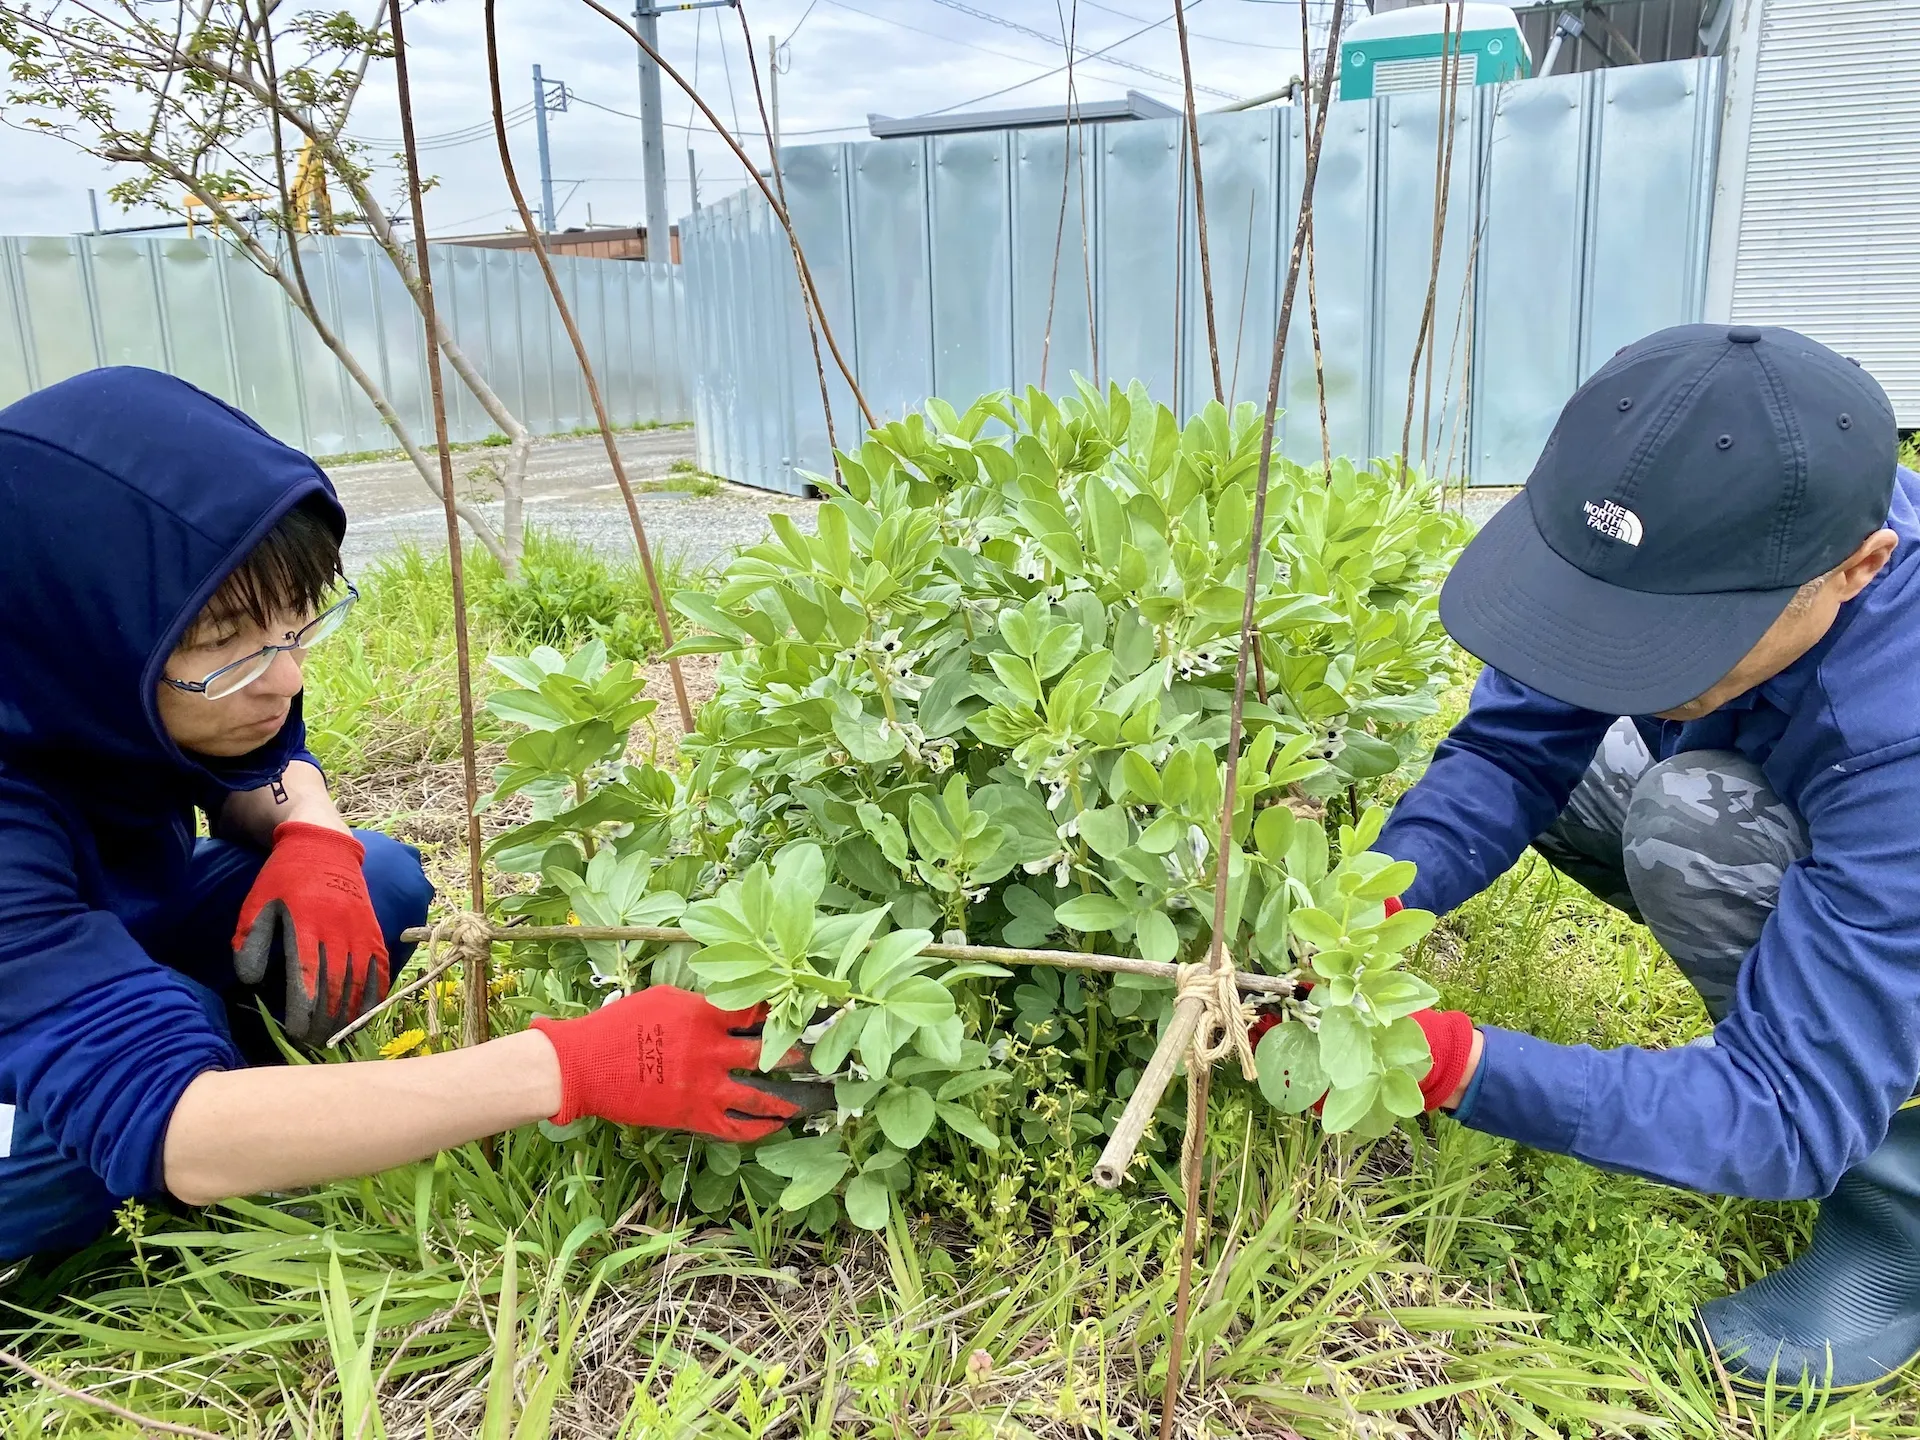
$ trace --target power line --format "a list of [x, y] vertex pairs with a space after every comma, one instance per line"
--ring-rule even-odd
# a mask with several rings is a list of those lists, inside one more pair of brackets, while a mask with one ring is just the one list
[[[1045, 62], [999, 50], [923, 28], [889, 16], [862, 9], [843, 0], [826, 0], [829, 4], [874, 20], [939, 40], [946, 44], [957, 45], [1021, 64], [1044, 66]], [[1057, 46], [1057, 36], [1049, 41]]]
[[[1189, 38], [1241, 47], [1291, 51], [1294, 47], [1290, 45], [1256, 41], [1242, 38], [1215, 36], [1189, 29]], [[1095, 0], [1078, 0], [1090, 8], [1099, 10], [1136, 23], [1142, 22], [1145, 18]]]
[[[949, 113], [955, 110], [999, 97], [1059, 74], [1068, 69], [1068, 65], [1062, 64], [1026, 80], [924, 113], [929, 116]], [[1144, 26], [1097, 50], [1088, 53], [1084, 58], [1093, 58], [1105, 55], [1110, 50], [1137, 38], [1168, 23], [1165, 19]], [[1187, 7], [1189, 12], [1199, 7], [1205, 0], [1193, 0]]]
[[[568, 96], [572, 102], [627, 119], [640, 120], [638, 115], [590, 99], [571, 89]], [[783, 137], [790, 135], [828, 134], [867, 129], [867, 123], [863, 122], [850, 125], [804, 129], [782, 129]], [[684, 124], [662, 121], [664, 128], [673, 128], [688, 132], [718, 134], [710, 125], [704, 123]]]
[[809, 4], [793, 28], [781, 43], [783, 46], [791, 42], [797, 35], [818, 4], [820, 0], [810, 0]]
[[[965, 3], [961, 0], [929, 0], [934, 4], [1002, 27], [1052, 45], [1060, 43], [1061, 38]], [[1076, 45], [1073, 52], [1080, 60], [1101, 59], [1103, 63], [1143, 74], [1172, 86], [1184, 88], [1184, 83], [1180, 77], [1117, 57], [1110, 56], [1106, 52], [1133, 38], [1143, 30], [1100, 50], [1090, 51]], [[1194, 89], [1233, 101], [1244, 97], [1236, 93], [1196, 84]], [[1158, 28], [1168, 22], [1162, 19], [1148, 26], [1148, 30]]]

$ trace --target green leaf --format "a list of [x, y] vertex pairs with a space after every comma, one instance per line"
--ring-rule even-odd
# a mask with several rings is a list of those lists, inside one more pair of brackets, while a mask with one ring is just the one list
[[899, 974], [910, 973], [915, 967], [911, 964], [933, 940], [931, 932], [924, 929], [901, 929], [881, 937], [868, 951], [859, 968], [859, 983], [862, 990], [870, 995], [886, 995], [889, 980]]
[[1253, 831], [1256, 848], [1263, 857], [1277, 864], [1285, 860], [1297, 821], [1293, 813], [1284, 803], [1264, 807], [1256, 818]]
[[940, 1119], [956, 1132], [978, 1144], [990, 1153], [998, 1152], [999, 1138], [974, 1111], [956, 1103], [936, 1102], [936, 1111]]
[[1424, 1031], [1412, 1018], [1401, 1017], [1375, 1035], [1375, 1054], [1383, 1067], [1413, 1070], [1422, 1078], [1431, 1066], [1431, 1050]]
[[1074, 624], [1057, 624], [1048, 631], [1033, 657], [1033, 670], [1043, 680], [1056, 675], [1068, 665], [1080, 651], [1083, 641], [1081, 628]]
[[1077, 896], [1056, 907], [1054, 913], [1058, 922], [1072, 929], [1085, 933], [1102, 933], [1124, 924], [1130, 919], [1131, 913], [1125, 905], [1110, 896], [1091, 894]]
[[1309, 944], [1320, 950], [1332, 949], [1342, 944], [1343, 934], [1340, 925], [1332, 916], [1316, 908], [1303, 908], [1293, 912], [1290, 921], [1293, 932]]
[[984, 708], [984, 702], [977, 697], [974, 676], [963, 668], [939, 675], [919, 701], [915, 720], [928, 737], [945, 737], [957, 735], [972, 716]]
[[857, 1227], [871, 1231], [880, 1231], [886, 1228], [891, 1212], [891, 1195], [883, 1182], [875, 1176], [863, 1173], [855, 1177], [848, 1185], [842, 1197], [848, 1218]]
[[1334, 761], [1335, 768], [1354, 779], [1375, 778], [1390, 774], [1399, 768], [1401, 758], [1392, 744], [1357, 729], [1348, 729], [1344, 734], [1344, 744]]
[[1320, 1061], [1330, 1083], [1337, 1089], [1354, 1087], [1373, 1070], [1375, 1061], [1371, 1031], [1362, 1018], [1346, 1005], [1322, 1008], [1319, 1029]]
[[1338, 1133], [1354, 1128], [1373, 1108], [1380, 1091], [1380, 1076], [1368, 1072], [1356, 1083], [1347, 1087], [1336, 1086], [1329, 1094], [1322, 1111], [1322, 1126], [1328, 1133]]
[[1078, 832], [1094, 852], [1105, 858], [1111, 858], [1129, 846], [1131, 837], [1131, 827], [1121, 806], [1109, 806], [1102, 808], [1082, 811], [1078, 818]]
[[925, 975], [915, 975], [891, 981], [876, 993], [895, 1024], [911, 1027], [938, 1025], [954, 1013], [954, 1002], [951, 994], [939, 981]]
[[1008, 945], [1021, 948], [1036, 948], [1051, 935], [1057, 926], [1053, 907], [1028, 886], [1016, 884], [1007, 888], [1000, 897], [1011, 917], [1002, 930], [1003, 941]]
[[1380, 949], [1392, 951], [1405, 951], [1417, 944], [1431, 932], [1437, 923], [1437, 916], [1426, 910], [1404, 909], [1394, 915], [1385, 918], [1382, 923], [1371, 930], [1371, 938]]
[[1417, 869], [1412, 861], [1395, 861], [1374, 872], [1351, 892], [1354, 899], [1364, 901], [1380, 901], [1403, 892], [1416, 878]]
[[843, 1152], [835, 1151], [807, 1162], [793, 1177], [778, 1199], [781, 1208], [790, 1212], [806, 1209], [816, 1201], [832, 1192], [851, 1167], [851, 1158]]
[[778, 1019], [771, 1016], [762, 1023], [762, 1044], [758, 1067], [763, 1071], [773, 1070], [798, 1039], [804, 1027], [801, 1023]]
[[1159, 855], [1169, 854], [1185, 835], [1188, 823], [1178, 815], [1167, 813], [1159, 816], [1143, 831], [1138, 841], [1140, 848], [1152, 854]]
[[1261, 1093], [1271, 1104], [1284, 1113], [1301, 1113], [1309, 1108], [1327, 1092], [1329, 1085], [1320, 1061], [1320, 1038], [1300, 1022], [1287, 1021], [1273, 1027], [1262, 1037], [1255, 1054]]
[[1366, 997], [1375, 1015], [1382, 1021], [1398, 1020], [1433, 1005], [1439, 998], [1437, 989], [1418, 977], [1395, 970], [1366, 972], [1359, 980], [1359, 989]]
[[835, 710], [831, 723], [834, 734], [852, 758], [864, 764], [882, 764], [899, 755], [904, 748], [905, 738], [899, 727], [860, 711]]
[[1006, 652], [994, 652], [987, 657], [990, 665], [1003, 684], [1020, 700], [1031, 706], [1038, 706], [1042, 692], [1032, 666], [1027, 660]]
[[1410, 1117], [1425, 1111], [1425, 1100], [1417, 1080], [1405, 1069], [1387, 1070], [1380, 1078], [1379, 1099], [1395, 1116]]
[[934, 1097], [918, 1086], [894, 1084], [880, 1097], [873, 1112], [883, 1132], [891, 1143], [903, 1150], [911, 1150], [921, 1142], [933, 1125], [936, 1113]]
[[856, 1009], [839, 1015], [811, 1049], [810, 1060], [814, 1069], [824, 1075], [834, 1074], [840, 1069], [857, 1041], [872, 1011], [864, 1009]]
[[1178, 934], [1171, 919], [1159, 910], [1147, 910], [1134, 915], [1135, 939], [1141, 958], [1161, 963], [1173, 962], [1178, 952]]

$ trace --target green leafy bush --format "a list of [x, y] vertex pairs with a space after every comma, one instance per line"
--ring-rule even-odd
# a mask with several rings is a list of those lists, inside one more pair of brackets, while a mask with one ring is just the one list
[[[562, 1013], [648, 981], [694, 985], [725, 1006], [768, 1005], [764, 1060], [804, 1039], [838, 1106], [806, 1135], [742, 1150], [697, 1141], [677, 1172], [702, 1210], [722, 1210], [743, 1193], [829, 1226], [843, 1210], [857, 1225], [882, 1226], [924, 1143], [992, 1152], [1010, 1136], [1072, 1147], [1110, 1128], [1172, 1003], [1168, 981], [936, 960], [932, 941], [1124, 952], [1159, 961], [1197, 961], [1208, 949], [1231, 689], [1239, 637], [1260, 429], [1252, 407], [1211, 407], [1183, 429], [1141, 389], [1082, 386], [1074, 400], [989, 395], [962, 414], [937, 401], [843, 456], [812, 536], [775, 514], [772, 539], [737, 556], [713, 593], [681, 592], [674, 605], [697, 628], [677, 652], [722, 654], [717, 693], [682, 746], [691, 768], [678, 778], [626, 760], [627, 731], [644, 713], [636, 676], [595, 641], [569, 658], [550, 648], [494, 663], [518, 688], [493, 694], [492, 713], [528, 728], [510, 742], [495, 797], [527, 791], [535, 817], [495, 842], [494, 863], [538, 879], [507, 908], [542, 921], [684, 925], [692, 943], [562, 942], [533, 967], [517, 1004]], [[1258, 697], [1249, 693], [1233, 826], [1227, 941], [1238, 965], [1316, 981], [1260, 1046], [1261, 1090], [1282, 1110], [1303, 1111], [1325, 1092], [1327, 1128], [1375, 1136], [1418, 1109], [1427, 1045], [1409, 1016], [1436, 993], [1399, 967], [1434, 917], [1383, 911], [1414, 871], [1368, 849], [1384, 818], [1359, 800], [1411, 759], [1448, 667], [1433, 588], [1462, 531], [1426, 482], [1341, 462], [1326, 476], [1275, 461], [1256, 609]], [[1097, 1109], [1060, 1134], [1028, 1135], [1036, 1111], [1006, 1066], [1049, 1046], [1070, 1054]]]

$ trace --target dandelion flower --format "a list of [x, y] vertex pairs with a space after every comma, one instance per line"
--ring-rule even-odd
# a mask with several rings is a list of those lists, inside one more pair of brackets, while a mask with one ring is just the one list
[[381, 1046], [380, 1053], [383, 1058], [391, 1059], [406, 1056], [424, 1047], [427, 1039], [425, 1031], [416, 1027], [404, 1031]]

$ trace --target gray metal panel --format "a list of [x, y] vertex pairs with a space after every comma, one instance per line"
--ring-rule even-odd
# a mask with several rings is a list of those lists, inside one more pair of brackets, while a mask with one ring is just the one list
[[1099, 294], [1098, 330], [1107, 374], [1123, 384], [1135, 378], [1143, 381], [1154, 398], [1169, 405], [1175, 404], [1174, 346], [1181, 313], [1178, 295], [1180, 198], [1180, 122], [1147, 121], [1102, 127], [1098, 137], [1102, 146], [1098, 269], [1103, 281]]
[[1097, 138], [1076, 130], [1020, 131], [1013, 134], [1013, 305], [1015, 386], [1039, 385], [1053, 393], [1070, 393], [1073, 372], [1095, 378], [1096, 370], [1088, 291], [1092, 237], [1087, 233], [1099, 205], [1090, 163]]
[[[849, 147], [845, 143], [782, 149], [781, 158], [788, 212], [802, 246], [831, 332], [847, 365], [858, 375], [862, 369], [855, 315], [847, 173]], [[836, 436], [843, 448], [856, 448], [863, 426], [861, 414], [822, 336], [822, 346]], [[714, 224], [730, 224], [737, 211], [717, 211]], [[811, 464], [808, 468], [825, 469], [827, 464]]]
[[649, 374], [652, 378], [655, 396], [652, 411], [646, 418], [661, 420], [684, 418], [689, 412], [684, 353], [683, 283], [681, 267], [648, 261], [644, 269], [649, 283], [651, 326]]
[[[1380, 149], [1378, 247], [1374, 304], [1376, 400], [1371, 410], [1369, 454], [1399, 455], [1411, 405], [1412, 422], [1407, 444], [1412, 463], [1420, 467], [1437, 446], [1444, 455], [1446, 418], [1438, 410], [1449, 361], [1457, 368], [1464, 358], [1455, 337], [1464, 335], [1466, 260], [1471, 238], [1476, 161], [1472, 139], [1471, 90], [1462, 89], [1453, 122], [1453, 147], [1440, 264], [1435, 282], [1433, 262], [1437, 146], [1440, 142], [1440, 93], [1395, 95], [1382, 102], [1386, 119], [1378, 138]], [[1433, 297], [1430, 337], [1418, 377], [1410, 377], [1430, 291]]]
[[79, 239], [32, 236], [19, 242], [18, 258], [25, 287], [35, 374], [39, 385], [48, 385], [98, 365], [91, 308]]
[[177, 238], [151, 241], [156, 261], [154, 279], [162, 324], [168, 340], [168, 370], [211, 394], [230, 400], [238, 393], [232, 355], [226, 340], [225, 303], [220, 284], [217, 262], [206, 240]]
[[[1375, 132], [1386, 102], [1341, 102], [1331, 105], [1315, 183], [1315, 285], [1322, 341], [1326, 399], [1333, 454], [1365, 457], [1370, 451], [1368, 431], [1372, 406], [1375, 216]], [[1308, 299], [1304, 273], [1295, 300], [1281, 399], [1284, 411], [1280, 444], [1284, 453], [1301, 463], [1317, 462], [1321, 455], [1318, 387], [1313, 360]], [[1283, 215], [1277, 257], [1290, 253], [1304, 179], [1305, 126], [1302, 111], [1293, 106], [1288, 151], [1288, 202]]]
[[1590, 373], [1618, 348], [1655, 329], [1701, 317], [1709, 206], [1702, 178], [1713, 174], [1707, 118], [1717, 111], [1716, 64], [1700, 61], [1611, 69], [1596, 76], [1604, 99], [1598, 115], [1597, 153], [1592, 169], [1596, 189], [1590, 224], [1588, 315], [1583, 374]]
[[36, 388], [32, 365], [29, 318], [25, 307], [25, 291], [18, 264], [18, 241], [0, 239], [0, 405], [9, 404]]
[[[1272, 109], [1200, 117], [1200, 177], [1206, 200], [1212, 285], [1222, 386], [1229, 403], [1244, 400], [1264, 401], [1277, 313], [1276, 289], [1285, 268], [1276, 263], [1275, 187], [1281, 179], [1276, 127], [1283, 113]], [[1186, 275], [1183, 395], [1190, 410], [1200, 409], [1214, 394], [1197, 226], [1190, 203]]]
[[1010, 387], [1013, 378], [1011, 260], [1009, 245], [1010, 170], [1008, 137], [1002, 131], [982, 134], [939, 136], [931, 139], [931, 252], [934, 391], [962, 409], [982, 393]]
[[881, 419], [898, 417], [923, 403], [933, 387], [932, 316], [930, 286], [925, 142], [917, 139], [871, 141], [849, 147], [856, 320], [862, 363], [862, 389], [869, 404]]
[[101, 363], [108, 365], [132, 365], [164, 370], [167, 366], [164, 330], [152, 268], [153, 241], [122, 237], [99, 236], [85, 241], [101, 340]]
[[1478, 258], [1480, 280], [1474, 366], [1477, 393], [1473, 458], [1467, 469], [1476, 483], [1495, 485], [1523, 484], [1560, 408], [1581, 377], [1581, 283], [1586, 202], [1582, 165], [1567, 162], [1582, 157], [1590, 81], [1570, 75], [1504, 88], [1496, 98], [1486, 189], [1486, 220]]

